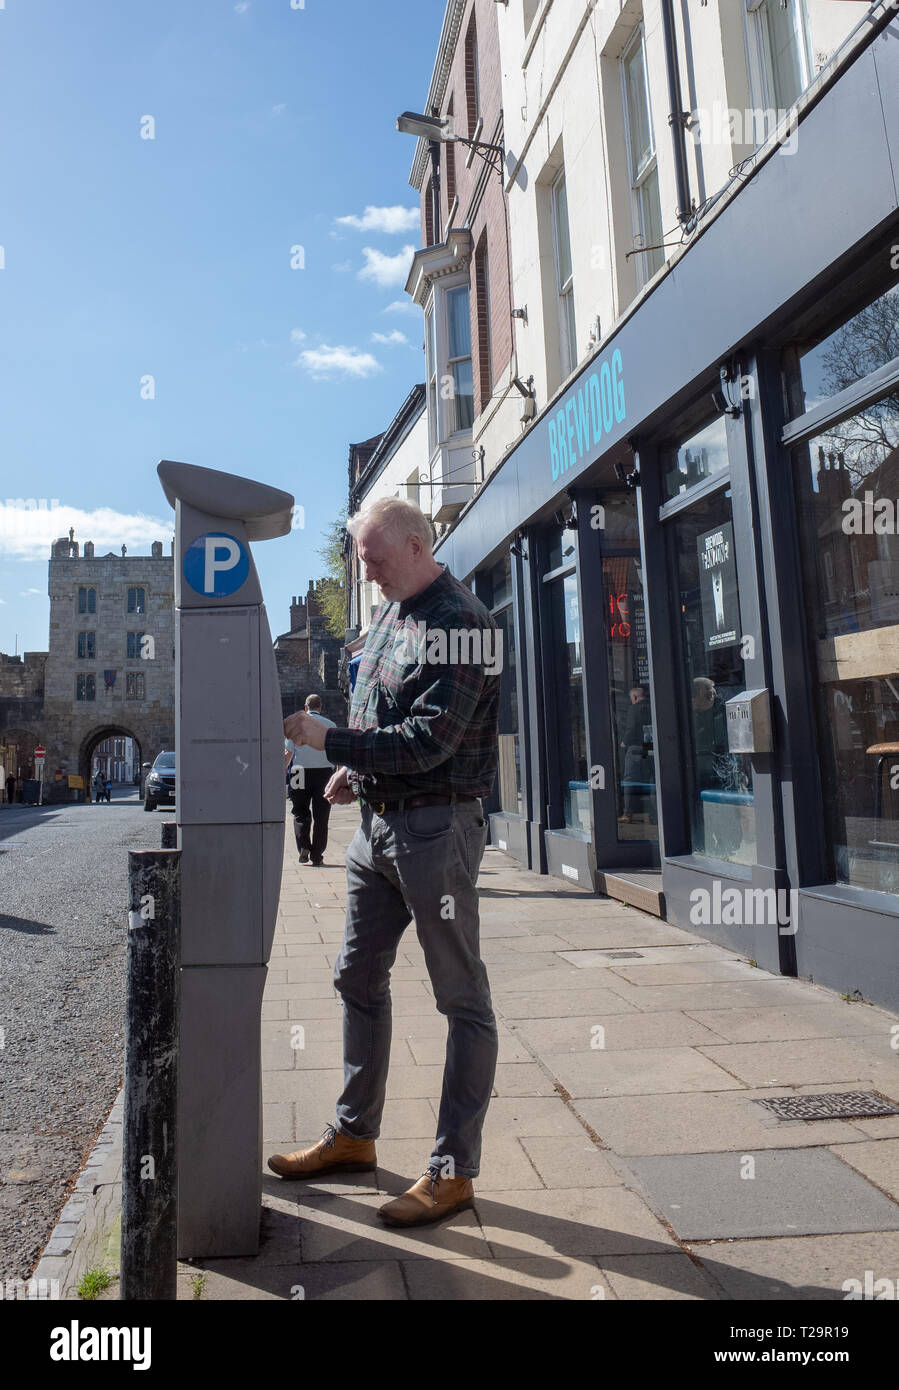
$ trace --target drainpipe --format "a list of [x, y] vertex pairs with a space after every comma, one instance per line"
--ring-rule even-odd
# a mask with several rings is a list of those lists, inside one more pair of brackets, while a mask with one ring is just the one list
[[669, 109], [668, 123], [671, 127], [677, 195], [677, 217], [683, 227], [694, 219], [690, 203], [684, 125], [685, 113], [683, 107], [673, 8], [673, 0], [661, 0], [661, 4], [669, 95]]

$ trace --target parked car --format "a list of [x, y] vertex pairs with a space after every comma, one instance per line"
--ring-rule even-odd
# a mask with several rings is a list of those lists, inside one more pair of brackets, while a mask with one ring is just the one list
[[145, 790], [144, 809], [148, 812], [153, 811], [160, 805], [175, 805], [175, 771], [176, 767], [174, 751], [163, 751], [158, 754], [146, 779]]

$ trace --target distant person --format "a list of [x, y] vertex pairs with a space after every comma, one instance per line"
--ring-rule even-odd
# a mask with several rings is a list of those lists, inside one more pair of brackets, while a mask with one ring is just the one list
[[[335, 769], [324, 752], [306, 745], [296, 745], [289, 738], [286, 742], [288, 790], [293, 809], [295, 837], [300, 863], [310, 863], [316, 867], [321, 866], [327, 844], [330, 804], [323, 793]], [[318, 695], [310, 693], [305, 702], [305, 712], [326, 728], [335, 728], [334, 723], [321, 715], [322, 702]]]
[[14, 802], [16, 794], [17, 779], [14, 774], [8, 774], [6, 779], [7, 795], [7, 799], [10, 804]]
[[621, 823], [629, 823], [633, 818], [637, 793], [631, 784], [640, 782], [647, 783], [653, 780], [651, 759], [647, 749], [646, 730], [651, 727], [651, 709], [645, 686], [639, 684], [632, 687], [629, 692], [630, 705], [625, 722], [620, 747], [624, 754], [624, 787], [623, 814], [618, 818]]
[[103, 795], [108, 795], [106, 785], [106, 780], [104, 775], [101, 770], [94, 780], [95, 800], [95, 804], [99, 804]]

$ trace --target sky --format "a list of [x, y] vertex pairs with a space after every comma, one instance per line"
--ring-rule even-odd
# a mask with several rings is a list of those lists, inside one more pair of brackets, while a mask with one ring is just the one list
[[421, 314], [403, 290], [419, 231], [418, 196], [407, 183], [416, 141], [395, 131], [396, 114], [424, 106], [443, 18], [444, 0], [207, 0], [80, 0], [0, 0], [0, 652], [47, 650], [49, 543], [74, 527], [76, 541], [94, 540], [97, 553], [147, 554], [157, 538], [168, 553], [175, 522], [155, 471], [166, 457], [244, 475], [292, 492], [298, 509], [290, 536], [253, 545], [273, 635], [289, 628], [289, 601], [324, 571], [317, 550], [347, 497], [347, 447], [384, 430], [423, 371]]

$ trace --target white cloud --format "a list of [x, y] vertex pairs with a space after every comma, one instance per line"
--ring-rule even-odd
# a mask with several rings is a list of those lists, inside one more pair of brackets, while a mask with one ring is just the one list
[[371, 341], [377, 343], [387, 345], [396, 345], [408, 344], [409, 341], [404, 333], [398, 330], [393, 330], [387, 334], [375, 332], [371, 335]]
[[20, 591], [20, 597], [27, 597], [33, 595], [39, 595], [44, 592], [38, 588], [29, 588], [23, 591]]
[[391, 313], [407, 315], [417, 315], [420, 311], [419, 307], [410, 299], [392, 301], [381, 311], [384, 313]]
[[298, 343], [305, 341], [307, 336], [304, 330], [297, 328], [293, 328], [290, 333], [290, 338], [291, 342]]
[[404, 285], [407, 279], [412, 259], [415, 253], [415, 247], [409, 243], [393, 256], [386, 255], [374, 248], [364, 247], [365, 265], [358, 271], [357, 278], [371, 281], [383, 288]]
[[163, 540], [165, 554], [174, 528], [173, 515], [163, 520], [141, 513], [131, 514], [104, 507], [89, 511], [67, 505], [49, 505], [41, 508], [39, 502], [30, 508], [25, 503], [36, 499], [8, 499], [0, 502], [0, 556], [29, 560], [49, 560], [51, 544], [74, 527], [75, 535], [82, 547], [85, 540], [94, 540], [96, 555], [102, 555], [111, 550], [118, 555], [124, 542], [130, 553], [135, 548], [146, 554], [151, 541]]
[[374, 356], [357, 348], [338, 345], [332, 347], [324, 344], [317, 348], [307, 349], [301, 352], [294, 365], [304, 369], [317, 379], [346, 377], [363, 379], [384, 370]]
[[371, 231], [389, 234], [399, 234], [418, 229], [420, 225], [420, 211], [417, 207], [409, 208], [398, 205], [383, 207], [367, 205], [362, 216], [348, 215], [336, 218], [337, 225], [350, 227], [360, 231]]
[[353, 269], [353, 261], [347, 260], [339, 263], [332, 264], [331, 269], [339, 273], [346, 273]]
[[234, 12], [239, 15], [245, 14], [251, 8], [250, 0], [239, 0], [234, 6]]
[[272, 114], [276, 116], [281, 115], [286, 109], [286, 103], [280, 103], [272, 106]]

